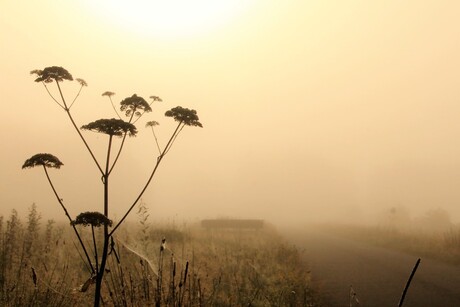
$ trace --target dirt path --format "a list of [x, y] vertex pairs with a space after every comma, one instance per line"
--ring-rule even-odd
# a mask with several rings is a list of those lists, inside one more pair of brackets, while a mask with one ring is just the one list
[[[406, 282], [417, 259], [416, 257], [402, 253], [366, 245], [321, 232], [309, 230], [295, 231], [284, 231], [285, 235], [304, 252], [306, 260], [310, 265], [314, 283], [321, 293], [325, 306], [349, 306], [349, 295], [351, 284], [361, 304], [352, 306], [370, 306], [374, 307], [385, 306], [397, 306]], [[405, 299], [404, 307], [419, 307], [430, 306], [451, 307], [460, 306], [460, 267], [445, 264], [427, 259], [422, 259]]]

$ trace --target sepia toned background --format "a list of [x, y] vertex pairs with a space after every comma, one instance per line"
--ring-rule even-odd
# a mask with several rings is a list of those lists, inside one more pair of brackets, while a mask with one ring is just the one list
[[[197, 110], [204, 128], [184, 129], [143, 199], [151, 209], [152, 216], [160, 218], [203, 218], [218, 217], [261, 218], [276, 222], [342, 221], [361, 222], [375, 218], [390, 208], [404, 208], [416, 217], [431, 209], [444, 208], [455, 222], [460, 221], [460, 38], [459, 1], [261, 1], [172, 1], [171, 6], [152, 1], [119, 1], [112, 5], [107, 1], [20, 1], [2, 0], [0, 4], [0, 82], [2, 117], [0, 124], [1, 135], [0, 214], [8, 214], [14, 208], [23, 213], [35, 201], [44, 216], [59, 219], [63, 216], [43, 173], [37, 169], [20, 170], [24, 160], [39, 152], [50, 152], [63, 160], [64, 168], [50, 173], [72, 214], [89, 210], [101, 210], [102, 188], [98, 172], [63, 112], [52, 101], [41, 84], [34, 83], [29, 71], [55, 65], [64, 67], [75, 77], [83, 78], [89, 83], [72, 109], [79, 126], [97, 119], [115, 117], [103, 91], [113, 91], [117, 102], [135, 93], [146, 98], [153, 94], [163, 98], [148, 119], [160, 121], [158, 133], [164, 143], [173, 126], [169, 119], [162, 116], [169, 108], [179, 105]], [[140, 136], [130, 139], [113, 179], [111, 198], [114, 218], [121, 216], [141, 188], [154, 163], [156, 147], [149, 131], [139, 126]], [[103, 135], [89, 135], [89, 140], [102, 160], [106, 141]], [[78, 90], [76, 83], [63, 86], [71, 98]]]

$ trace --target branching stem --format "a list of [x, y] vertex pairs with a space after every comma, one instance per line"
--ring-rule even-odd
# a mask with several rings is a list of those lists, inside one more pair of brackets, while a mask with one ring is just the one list
[[113, 234], [123, 222], [124, 221], [141, 198], [146, 190], [150, 184], [162, 160], [166, 154], [172, 144], [172, 143], [176, 136], [183, 122], [179, 122], [179, 123], [169, 140], [166, 146], [163, 151], [158, 157], [154, 168], [153, 169], [151, 174], [145, 185], [133, 203], [121, 219], [115, 226], [111, 231], [108, 236], [114, 235]]
[[56, 104], [60, 105], [58, 106], [65, 110], [65, 107], [58, 102], [51, 93], [46, 85], [45, 81], [44, 83], [43, 81], [42, 83], [44, 86], [47, 92], [52, 99], [52, 100], [56, 102]]
[[[108, 171], [108, 173], [106, 174], [110, 175], [118, 160], [120, 156], [126, 139], [127, 135], [128, 132], [125, 132], [123, 136], [122, 143], [121, 141], [120, 147], [112, 165]], [[134, 115], [134, 111], [129, 121], [130, 124], [132, 120]]]
[[83, 88], [83, 85], [81, 85], [79, 90], [72, 102], [69, 107], [69, 109], [71, 108], [79, 96]]
[[73, 229], [75, 233], [84, 252], [92, 273], [95, 273], [95, 270], [92, 264], [91, 260], [84, 244], [75, 225], [72, 223], [72, 219], [65, 206], [62, 199], [57, 192], [52, 182], [45, 166], [43, 166], [46, 176], [51, 187], [58, 201], [65, 213], [65, 214], [69, 220]]
[[[111, 235], [109, 232], [108, 227], [109, 227], [108, 223], [104, 223], [104, 237], [103, 248], [100, 266], [99, 270], [97, 271], [95, 297], [94, 306], [97, 307], [100, 305], [101, 297], [101, 289], [104, 272], [108, 254], [109, 239]], [[104, 215], [108, 218], [109, 212], [109, 176], [110, 154], [111, 152], [113, 135], [109, 135], [109, 141], [106, 160], [105, 171], [103, 174], [104, 194]]]
[[66, 102], [61, 89], [58, 81], [56, 81], [57, 86], [62, 100], [64, 105], [64, 110], [65, 110], [75, 129], [86, 147], [97, 167], [101, 173], [101, 174], [105, 174], [104, 173], [96, 158], [88, 144], [77, 126], [70, 112], [70, 110], [67, 106]]
[[161, 148], [160, 148], [158, 140], [155, 132], [153, 126], [151, 127], [154, 138], [158, 149], [160, 156], [161, 154]]
[[122, 119], [115, 107], [115, 106], [112, 99], [110, 95], [108, 96], [112, 107], [119, 119]]
[[185, 126], [185, 124], [183, 124], [180, 129], [176, 132], [172, 141], [173, 142], [170, 142], [169, 146], [166, 151], [165, 154], [169, 152], [170, 149], [174, 143], [177, 137]]
[[91, 229], [93, 242], [95, 258], [96, 272], [100, 271], [99, 270], [98, 265], [98, 257], [97, 246], [95, 234], [94, 230], [94, 226], [92, 225], [91, 224]]

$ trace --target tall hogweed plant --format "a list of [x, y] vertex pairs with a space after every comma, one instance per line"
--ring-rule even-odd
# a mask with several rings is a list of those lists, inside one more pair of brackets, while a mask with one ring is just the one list
[[[88, 279], [82, 286], [82, 291], [86, 291], [94, 283], [94, 306], [100, 306], [102, 298], [101, 293], [108, 256], [113, 248], [113, 236], [139, 202], [152, 181], [161, 163], [173, 145], [177, 137], [186, 126], [195, 127], [202, 127], [196, 110], [176, 106], [165, 113], [165, 117], [171, 117], [177, 124], [165, 145], [161, 147], [154, 129], [159, 125], [157, 121], [148, 121], [145, 126], [153, 132], [154, 140], [158, 153], [153, 160], [153, 164], [150, 175], [134, 200], [126, 206], [126, 210], [120, 221], [114, 222], [110, 217], [110, 181], [113, 170], [117, 165], [128, 136], [136, 136], [138, 131], [135, 125], [139, 119], [147, 113], [152, 112], [152, 104], [163, 101], [157, 96], [150, 96], [150, 103], [143, 98], [135, 94], [122, 100], [118, 109], [113, 101], [114, 93], [108, 91], [101, 94], [108, 98], [115, 112], [116, 118], [99, 119], [81, 126], [77, 125], [72, 109], [82, 91], [87, 85], [86, 80], [75, 78], [65, 69], [56, 65], [39, 70], [34, 70], [30, 73], [35, 76], [35, 82], [42, 84], [55, 104], [64, 111], [93, 161], [95, 166], [100, 173], [103, 192], [103, 203], [99, 210], [83, 212], [73, 217], [56, 188], [50, 176], [49, 169], [58, 169], [64, 165], [59, 158], [49, 153], [38, 153], [26, 160], [22, 167], [23, 169], [38, 167], [42, 168], [58, 203], [69, 221], [83, 254], [83, 258], [90, 273]], [[85, 137], [85, 132], [95, 132], [107, 135], [107, 146], [105, 159], [98, 159], [89, 143]], [[60, 83], [77, 81], [79, 88], [77, 94], [71, 99], [67, 99]], [[79, 226], [91, 226], [92, 242], [88, 244], [82, 237]], [[96, 240], [95, 228], [102, 228], [102, 240]], [[49, 87], [53, 84], [56, 88], [54, 90]]]

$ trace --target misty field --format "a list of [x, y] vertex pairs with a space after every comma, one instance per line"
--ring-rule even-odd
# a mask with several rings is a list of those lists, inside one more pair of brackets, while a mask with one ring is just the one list
[[419, 257], [425, 257], [453, 264], [460, 265], [460, 227], [453, 225], [442, 230], [429, 230], [421, 228], [414, 228], [408, 227], [404, 228], [396, 227], [390, 227], [383, 225], [335, 225], [327, 227], [328, 231], [331, 231], [338, 235], [369, 244], [403, 252]]
[[[216, 230], [204, 229], [199, 224], [155, 223], [149, 221], [148, 211], [144, 208], [138, 212], [138, 220], [126, 224], [112, 241], [102, 291], [103, 305], [108, 306], [315, 306], [311, 287], [309, 270], [302, 261], [300, 252], [281, 238], [269, 225], [260, 230], [243, 229], [237, 230], [226, 229]], [[20, 217], [15, 210], [8, 216], [0, 216], [0, 306], [90, 306], [93, 302], [94, 280], [68, 224], [42, 220], [34, 204], [26, 218]], [[83, 239], [88, 242], [92, 241], [91, 227], [78, 227]], [[98, 244], [102, 241], [101, 229], [93, 229]]]

